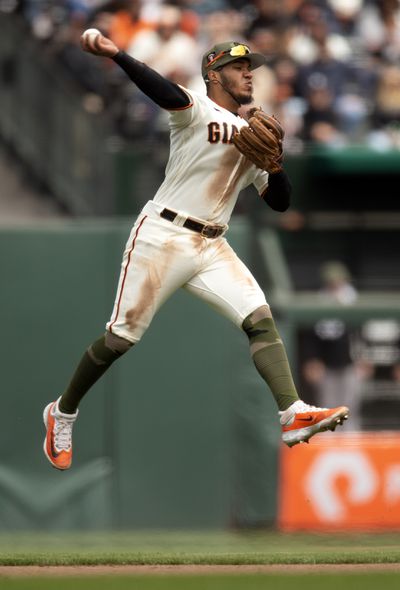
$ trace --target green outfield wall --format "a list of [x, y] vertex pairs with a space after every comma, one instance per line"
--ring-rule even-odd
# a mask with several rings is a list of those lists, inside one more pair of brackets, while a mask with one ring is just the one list
[[[54, 222], [48, 225], [0, 230], [0, 253], [2, 333], [1, 343], [2, 389], [2, 427], [0, 431], [0, 529], [64, 529], [199, 527], [224, 528], [234, 525], [248, 526], [272, 523], [275, 517], [278, 431], [274, 402], [253, 367], [244, 335], [206, 305], [179, 291], [162, 309], [140, 343], [114, 366], [81, 403], [81, 414], [75, 426], [73, 467], [66, 473], [52, 469], [42, 451], [44, 432], [42, 413], [44, 406], [62, 392], [81, 353], [93, 339], [100, 335], [111, 312], [122, 249], [129, 233], [130, 219], [108, 221]], [[228, 239], [244, 259], [249, 259], [251, 233], [245, 221], [234, 221]]]

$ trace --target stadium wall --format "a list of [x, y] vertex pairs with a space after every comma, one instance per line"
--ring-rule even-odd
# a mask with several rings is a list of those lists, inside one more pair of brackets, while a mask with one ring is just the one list
[[[106, 221], [58, 222], [36, 227], [0, 229], [0, 271], [3, 278], [0, 298], [2, 313], [2, 428], [0, 434], [0, 525], [3, 530], [33, 529], [170, 528], [178, 527], [217, 528], [266, 525], [275, 521], [276, 507], [278, 424], [274, 402], [253, 367], [244, 335], [226, 320], [185, 293], [177, 293], [160, 311], [141, 343], [114, 366], [81, 403], [81, 415], [75, 426], [73, 467], [66, 473], [53, 470], [41, 450], [44, 436], [42, 412], [45, 405], [60, 395], [84, 349], [102, 333], [112, 307], [122, 250], [128, 235], [131, 219]], [[234, 221], [228, 238], [245, 261], [249, 257], [251, 232], [245, 221]]]

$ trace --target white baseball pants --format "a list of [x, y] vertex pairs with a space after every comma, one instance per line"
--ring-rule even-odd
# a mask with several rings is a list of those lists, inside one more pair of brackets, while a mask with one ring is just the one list
[[[116, 297], [111, 318], [105, 328], [111, 332], [132, 342], [139, 341], [162, 304], [180, 287], [197, 296], [240, 327], [244, 319], [257, 308], [267, 304], [263, 292], [255, 279], [248, 269], [235, 253], [224, 237], [206, 238], [195, 232], [160, 217], [160, 211], [164, 208], [150, 200], [143, 209], [132, 229], [124, 252]], [[178, 216], [180, 224], [183, 216]]]

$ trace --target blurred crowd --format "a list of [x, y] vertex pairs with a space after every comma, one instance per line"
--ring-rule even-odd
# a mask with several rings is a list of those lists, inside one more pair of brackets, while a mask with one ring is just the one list
[[164, 2], [157, 0], [0, 0], [0, 10], [20, 13], [26, 20], [32, 33], [72, 75], [82, 88], [86, 108], [100, 111], [106, 109], [112, 114], [118, 133], [127, 138], [140, 138], [146, 133], [156, 133], [166, 125], [165, 116], [130, 83], [123, 72], [109, 60], [98, 59], [81, 51], [79, 41], [82, 31], [89, 27], [98, 28], [122, 49], [183, 86], [206, 92], [200, 73], [201, 55], [219, 41], [238, 40], [266, 56], [266, 65], [255, 71], [255, 104], [276, 115], [286, 127], [286, 151], [299, 154], [306, 146], [315, 144], [333, 150], [351, 144], [364, 144], [377, 150], [400, 149], [400, 0], [180, 0]]

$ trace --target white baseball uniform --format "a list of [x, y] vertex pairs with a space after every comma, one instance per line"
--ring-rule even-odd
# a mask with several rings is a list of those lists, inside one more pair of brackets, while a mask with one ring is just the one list
[[[153, 199], [146, 204], [138, 217], [129, 237], [124, 254], [113, 313], [106, 327], [111, 332], [132, 342], [138, 342], [157, 311], [172, 293], [181, 287], [198, 296], [239, 326], [250, 313], [266, 303], [265, 296], [252, 274], [237, 256], [224, 237], [209, 238], [182, 225], [187, 218], [228, 230], [228, 223], [240, 191], [252, 183], [261, 195], [268, 185], [268, 173], [257, 168], [237, 151], [231, 142], [232, 134], [248, 122], [221, 107], [206, 96], [185, 89], [192, 101], [188, 107], [170, 112], [170, 155], [166, 170], [165, 179]], [[172, 222], [163, 218], [159, 214], [166, 208], [178, 214]]]

